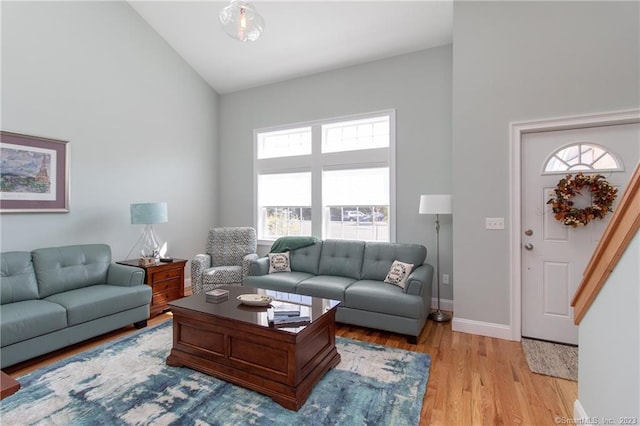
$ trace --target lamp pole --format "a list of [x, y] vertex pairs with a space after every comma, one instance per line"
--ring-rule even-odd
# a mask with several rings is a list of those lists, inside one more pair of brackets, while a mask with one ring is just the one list
[[437, 311], [429, 313], [429, 318], [437, 322], [446, 322], [451, 320], [451, 316], [446, 313], [441, 311], [440, 306], [440, 273], [439, 244], [439, 229], [440, 231], [439, 215], [440, 214], [436, 213], [435, 227], [436, 231], [436, 267], [437, 281]]

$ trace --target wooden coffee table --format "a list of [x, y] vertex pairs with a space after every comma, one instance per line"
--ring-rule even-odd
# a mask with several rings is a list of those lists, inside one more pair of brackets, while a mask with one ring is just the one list
[[7, 374], [0, 370], [0, 399], [2, 399], [13, 394], [19, 390], [21, 386], [20, 383]]
[[[268, 322], [269, 308], [243, 305], [237, 299], [238, 295], [252, 293], [264, 294], [268, 291], [247, 287], [227, 287], [230, 299], [219, 303], [207, 302], [204, 293], [172, 301], [169, 305], [173, 313], [173, 347], [166, 361], [169, 366], [185, 366], [267, 395], [287, 409], [298, 410], [304, 403], [315, 385], [328, 370], [341, 362], [335, 344], [335, 314], [338, 301], [277, 292], [278, 298], [286, 301], [275, 301], [270, 305], [277, 309], [300, 309], [301, 314], [310, 316], [310, 323], [304, 326], [285, 328], [270, 327]], [[310, 305], [298, 303], [302, 296]], [[276, 292], [268, 292], [271, 296]]]

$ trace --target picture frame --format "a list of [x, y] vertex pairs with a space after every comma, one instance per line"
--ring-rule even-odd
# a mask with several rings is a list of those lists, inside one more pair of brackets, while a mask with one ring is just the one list
[[0, 134], [0, 213], [64, 213], [69, 212], [69, 172], [68, 141], [54, 139], [11, 132], [2, 130]]

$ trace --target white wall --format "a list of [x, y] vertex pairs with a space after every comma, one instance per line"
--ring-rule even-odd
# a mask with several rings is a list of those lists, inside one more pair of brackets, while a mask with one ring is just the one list
[[[220, 165], [220, 210], [221, 226], [248, 225], [253, 224], [253, 129], [396, 108], [397, 208], [397, 241], [422, 243], [428, 247], [427, 261], [435, 266], [435, 236], [433, 217], [418, 215], [419, 196], [428, 193], [448, 193], [451, 189], [451, 46], [448, 45], [401, 56], [220, 96], [220, 155], [224, 160]], [[451, 274], [451, 216], [446, 216], [441, 219], [441, 272]], [[451, 299], [451, 286], [442, 286], [442, 298]]]
[[63, 214], [1, 214], [1, 251], [28, 250], [41, 247], [98, 242], [111, 244], [114, 260], [123, 259], [139, 237], [143, 226], [130, 224], [129, 204], [136, 202], [167, 201], [169, 210], [169, 223], [154, 226], [158, 234], [169, 242], [170, 255], [189, 259], [204, 248], [207, 231], [216, 221], [218, 95], [124, 2], [8, 2], [2, 1], [2, 129], [60, 139], [69, 140], [71, 185], [70, 212]]
[[[509, 123], [513, 122], [638, 108], [640, 104], [640, 2], [472, 2], [456, 1], [454, 5], [453, 63], [453, 159], [454, 233], [455, 316], [454, 329], [459, 329], [463, 321], [475, 323], [486, 330], [510, 326], [509, 232], [520, 232], [509, 228]], [[485, 231], [484, 217], [505, 217], [506, 231]]]
[[580, 324], [579, 331], [579, 366], [578, 399], [587, 416], [600, 419], [604, 417], [614, 419], [616, 424], [620, 424], [619, 420], [621, 416], [640, 418], [640, 309], [640, 287], [640, 232], [633, 239]]

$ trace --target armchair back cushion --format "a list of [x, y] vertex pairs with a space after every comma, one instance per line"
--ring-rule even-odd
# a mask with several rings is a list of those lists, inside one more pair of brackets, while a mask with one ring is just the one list
[[362, 265], [365, 242], [361, 241], [331, 240], [325, 240], [323, 244], [318, 271], [318, 275], [331, 275], [351, 278], [356, 279], [360, 279], [360, 273]]
[[40, 298], [44, 298], [53, 294], [97, 284], [103, 284], [107, 282], [107, 274], [111, 260], [111, 250], [108, 245], [100, 244], [90, 244], [88, 245], [79, 245], [37, 249], [32, 252], [33, 264], [38, 277]]
[[422, 265], [426, 257], [426, 249], [423, 245], [414, 244], [386, 243], [368, 242], [364, 251], [364, 256], [361, 279], [366, 280], [371, 280], [384, 281], [394, 261], [396, 260], [414, 265], [414, 269]]
[[249, 227], [224, 227], [222, 228], [211, 228], [209, 232], [206, 249], [211, 258], [211, 266], [218, 266], [241, 265], [245, 256], [257, 252], [257, 241], [255, 228]]
[[38, 299], [38, 288], [30, 252], [7, 252], [2, 254], [0, 268], [0, 304], [7, 304], [27, 300]]

